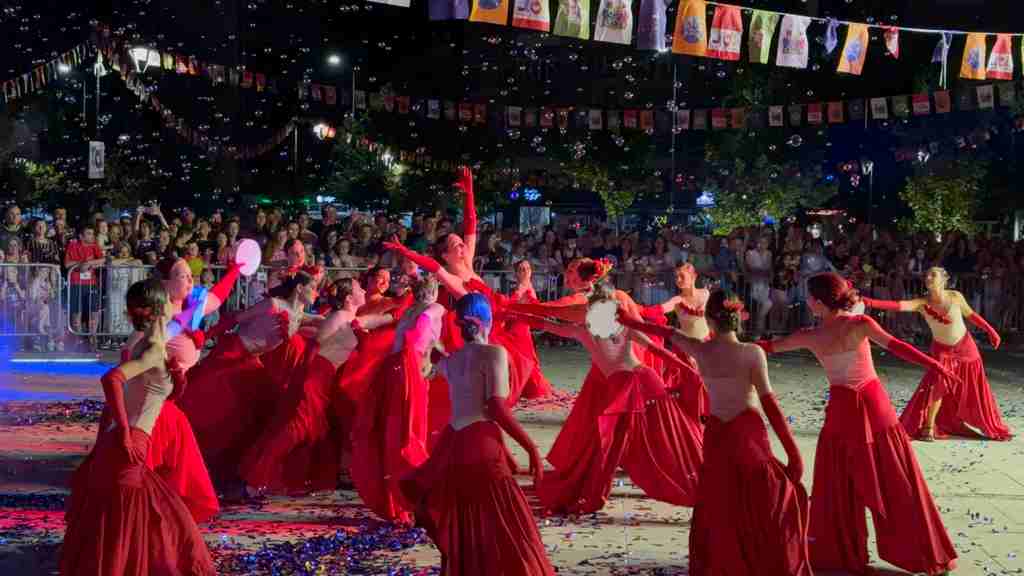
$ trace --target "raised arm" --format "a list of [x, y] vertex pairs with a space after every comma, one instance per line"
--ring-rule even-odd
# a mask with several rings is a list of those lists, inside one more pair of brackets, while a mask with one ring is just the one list
[[417, 264], [421, 268], [428, 272], [436, 275], [438, 279], [454, 297], [458, 298], [465, 295], [467, 292], [460, 278], [452, 274], [442, 267], [439, 262], [432, 258], [414, 251], [406, 247], [395, 239], [391, 241], [383, 243], [383, 247], [387, 250], [396, 252]]
[[464, 197], [463, 236], [466, 248], [467, 265], [471, 271], [476, 252], [477, 236], [477, 217], [472, 172], [469, 167], [464, 166], [459, 169], [458, 179], [455, 185], [463, 191]]
[[225, 273], [209, 292], [205, 300], [203, 308], [202, 316], [209, 315], [218, 309], [228, 298], [235, 285], [240, 274], [241, 265], [233, 260], [228, 263]]
[[394, 319], [391, 314], [370, 314], [370, 315], [357, 316], [356, 320], [360, 326], [366, 330], [370, 331], [383, 326], [390, 324]]
[[681, 296], [677, 295], [659, 305], [656, 305], [657, 308], [658, 306], [663, 314], [667, 314], [673, 311], [681, 300]]
[[861, 316], [856, 327], [864, 336], [902, 360], [930, 369], [936, 370], [952, 380], [960, 381], [959, 377], [947, 369], [935, 359], [921, 352], [911, 345], [893, 336], [886, 331], [873, 319], [867, 316]]
[[866, 307], [886, 311], [913, 312], [918, 312], [924, 303], [924, 299], [918, 299], [898, 301], [882, 300], [864, 297], [862, 300]]
[[960, 292], [953, 291], [955, 304], [959, 306], [963, 317], [972, 324], [985, 332], [989, 339], [990, 343], [994, 348], [998, 349], [1001, 343], [1001, 338], [997, 331], [979, 314], [974, 311]]

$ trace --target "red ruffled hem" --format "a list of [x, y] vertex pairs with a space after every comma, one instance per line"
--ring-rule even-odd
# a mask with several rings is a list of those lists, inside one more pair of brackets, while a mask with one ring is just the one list
[[191, 427], [187, 418], [174, 402], [167, 401], [163, 405], [152, 432], [147, 461], [148, 467], [161, 476], [166, 483], [178, 493], [198, 524], [204, 522], [215, 516], [219, 511], [219, 503], [206, 465]]

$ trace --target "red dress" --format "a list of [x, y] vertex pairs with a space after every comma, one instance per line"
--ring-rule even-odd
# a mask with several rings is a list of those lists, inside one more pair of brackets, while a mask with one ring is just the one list
[[256, 442], [245, 451], [239, 467], [241, 477], [251, 487], [278, 493], [307, 493], [313, 491], [332, 490], [337, 487], [341, 450], [341, 437], [330, 411], [335, 391], [336, 369], [331, 362], [319, 354], [319, 344], [311, 341], [304, 345], [305, 351], [297, 369], [292, 372], [289, 386], [268, 426]]
[[[678, 356], [695, 368], [694, 370], [682, 370], [673, 366], [666, 366], [664, 362], [645, 349], [641, 349], [643, 362], [662, 375], [669, 394], [675, 398], [686, 413], [697, 421], [703, 423], [707, 415], [710, 401], [706, 387], [696, 368], [696, 364], [694, 360], [681, 351], [675, 350]], [[644, 320], [663, 326], [668, 325], [668, 319], [662, 311], [660, 306], [648, 306], [643, 308], [642, 315]], [[648, 335], [651, 340], [660, 345], [665, 345], [662, 338], [656, 336]]]
[[693, 506], [696, 499], [699, 468], [702, 460], [702, 432], [698, 422], [686, 414], [666, 392], [661, 378], [650, 368], [642, 366], [605, 377], [596, 366], [592, 366], [570, 414], [547, 457], [556, 470], [546, 473], [538, 494], [544, 506], [554, 512], [590, 513], [601, 509], [607, 501], [615, 472], [621, 466], [646, 494], [655, 499], [683, 506]]
[[[174, 489], [148, 467], [131, 463], [117, 433], [101, 433], [94, 450], [74, 476], [70, 504], [66, 517], [67, 527], [60, 557], [60, 575], [65, 576], [141, 576], [164, 575], [214, 576], [216, 572], [210, 554], [189, 511]], [[134, 444], [144, 451], [150, 449], [150, 436], [141, 430], [133, 428], [130, 433]]]
[[362, 500], [376, 515], [385, 520], [406, 523], [412, 523], [411, 506], [401, 498], [398, 484], [400, 479], [427, 459], [428, 422], [427, 417], [428, 385], [420, 370], [420, 360], [412, 346], [407, 340], [401, 351], [390, 353], [376, 372], [373, 383], [360, 402], [352, 438], [351, 478]]
[[352, 446], [352, 434], [357, 416], [362, 410], [363, 402], [383, 362], [388, 358], [395, 335], [395, 325], [391, 324], [371, 331], [355, 330], [358, 343], [356, 348], [337, 372], [332, 403], [333, 416], [336, 423], [343, 454], [350, 455]]
[[802, 485], [792, 483], [786, 475], [783, 467], [773, 455], [764, 423], [758, 410], [748, 409], [726, 423], [710, 415], [704, 434], [704, 458], [690, 532], [689, 551], [690, 558], [689, 573], [694, 576], [720, 576], [767, 575], [808, 576], [812, 574], [807, 550], [808, 498]]
[[945, 367], [959, 377], [961, 382], [951, 381], [935, 370], [929, 370], [922, 379], [910, 401], [900, 416], [900, 421], [912, 439], [919, 437], [927, 422], [927, 408], [936, 401], [943, 400], [936, 418], [934, 435], [938, 437], [957, 436], [974, 437], [978, 434], [965, 425], [972, 427], [991, 440], [1009, 440], [1013, 434], [1002, 418], [999, 408], [992, 394], [985, 372], [983, 361], [973, 337], [968, 331], [954, 347], [932, 340], [930, 354]]
[[809, 535], [811, 560], [815, 570], [842, 570], [863, 574], [868, 563], [865, 506], [871, 510], [879, 556], [887, 562], [912, 573], [937, 574], [954, 569], [956, 555], [920, 470], [908, 436], [898, 421], [888, 396], [880, 381], [873, 379], [855, 389], [845, 386], [832, 386], [815, 458]]
[[405, 499], [414, 505], [416, 522], [424, 528], [441, 553], [443, 576], [553, 576], [554, 571], [548, 559], [529, 505], [510, 468], [511, 456], [504, 444], [499, 426], [489, 421], [480, 421], [457, 431], [450, 427], [445, 428], [435, 449], [426, 462], [403, 479], [401, 485]]

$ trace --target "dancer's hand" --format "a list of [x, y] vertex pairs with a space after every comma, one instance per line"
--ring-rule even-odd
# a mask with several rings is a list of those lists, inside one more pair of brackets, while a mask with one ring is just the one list
[[790, 459], [785, 469], [786, 476], [795, 484], [800, 484], [803, 472], [803, 463], [801, 458], [797, 457], [798, 458], [790, 458]]
[[994, 349], [998, 349], [1001, 344], [1001, 336], [997, 332], [993, 331], [988, 334], [990, 343]]
[[130, 429], [126, 428], [119, 428], [121, 435], [121, 442], [128, 456], [129, 462], [137, 465], [144, 464], [146, 455], [142, 450], [135, 446], [135, 443], [133, 442]]
[[459, 168], [457, 180], [454, 186], [464, 191], [462, 192], [468, 195], [472, 195], [474, 191], [473, 186], [473, 177], [471, 169], [465, 165]]
[[534, 489], [538, 489], [542, 483], [544, 474], [543, 469], [544, 467], [542, 458], [538, 450], [535, 448], [529, 453], [530, 465], [530, 471], [533, 477]]

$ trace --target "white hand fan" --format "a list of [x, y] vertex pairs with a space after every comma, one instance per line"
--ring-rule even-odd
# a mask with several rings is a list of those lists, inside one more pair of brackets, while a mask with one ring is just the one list
[[594, 336], [600, 338], [610, 338], [621, 334], [624, 328], [618, 321], [618, 310], [619, 306], [617, 301], [613, 299], [596, 301], [588, 307], [586, 318], [586, 324], [589, 332]]
[[262, 252], [257, 242], [251, 239], [244, 239], [238, 244], [235, 254], [235, 259], [240, 266], [240, 273], [247, 277], [252, 275], [259, 267], [261, 263]]

